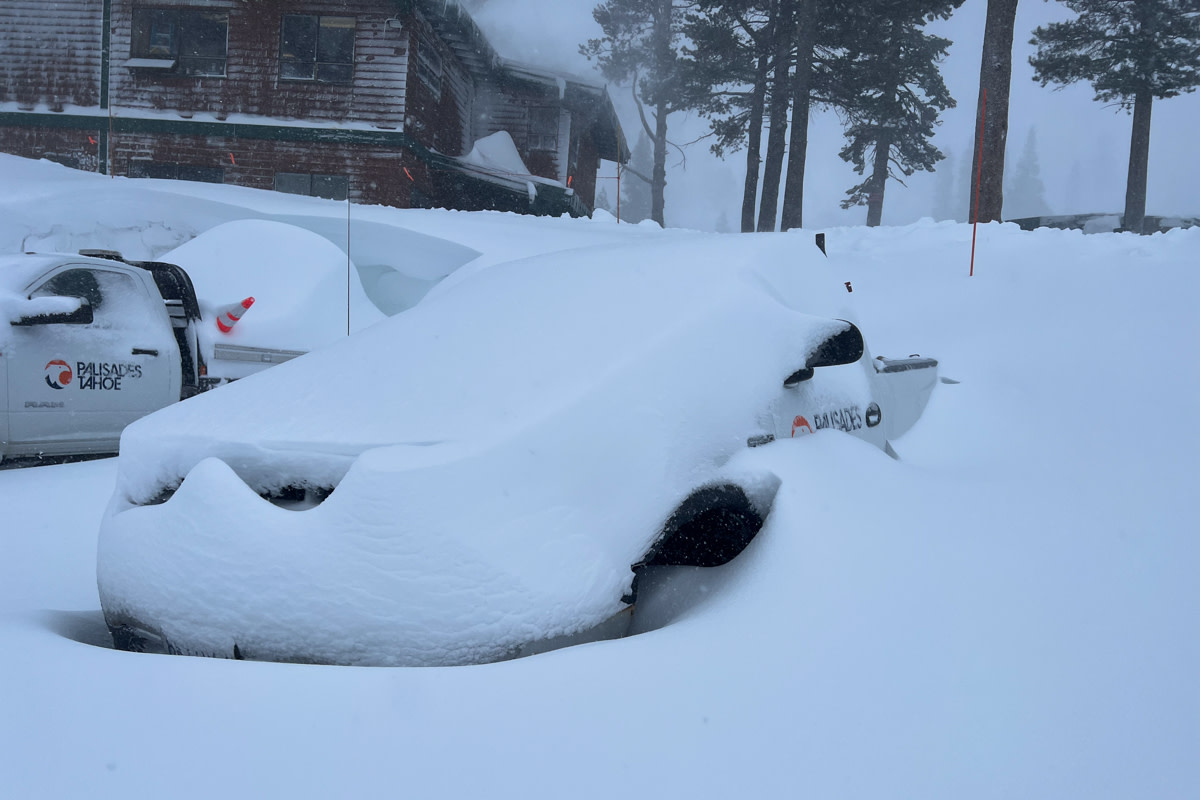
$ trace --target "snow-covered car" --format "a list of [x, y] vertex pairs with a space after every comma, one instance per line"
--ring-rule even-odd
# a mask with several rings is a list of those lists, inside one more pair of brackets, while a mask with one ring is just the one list
[[662, 564], [717, 565], [734, 557], [759, 530], [780, 482], [774, 475], [730, 464], [747, 447], [837, 429], [886, 449], [919, 418], [937, 378], [937, 361], [916, 357], [894, 360], [871, 358], [845, 304], [851, 299], [820, 252], [793, 236], [746, 240], [717, 236], [672, 242], [666, 235], [652, 244], [547, 255], [455, 274], [414, 308], [323, 350], [142, 419], [124, 431], [116, 488], [98, 538], [98, 584], [103, 611], [117, 648], [224, 657], [342, 664], [445, 665], [491, 662], [554, 647], [627, 624], [641, 567]]

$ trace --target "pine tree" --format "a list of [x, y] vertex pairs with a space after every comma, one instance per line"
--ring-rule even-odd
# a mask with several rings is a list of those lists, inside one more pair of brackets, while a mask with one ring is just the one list
[[683, 31], [688, 43], [679, 67], [687, 77], [681, 82], [688, 87], [709, 87], [709, 91], [693, 91], [690, 106], [708, 120], [713, 136], [711, 151], [721, 159], [730, 151], [746, 150], [746, 174], [742, 199], [741, 231], [750, 233], [756, 229], [756, 206], [760, 182], [762, 133], [773, 49], [770, 12], [774, 0], [699, 0], [696, 11], [685, 18]]
[[607, 212], [611, 213], [615, 213], [612, 208], [605, 186], [601, 186], [596, 197], [595, 205], [595, 209], [602, 209]]
[[603, 74], [608, 78], [619, 83], [630, 81], [642, 126], [653, 142], [653, 164], [651, 178], [651, 218], [664, 225], [664, 191], [666, 183], [666, 163], [668, 116], [674, 111], [688, 107], [685, 87], [681, 85], [678, 65], [681, 42], [682, 11], [691, 5], [683, 0], [606, 0], [594, 8], [593, 16], [603, 31], [603, 37], [590, 40], [579, 49], [581, 53], [597, 61]]
[[1045, 199], [1045, 188], [1040, 176], [1040, 169], [1036, 141], [1036, 129], [1031, 126], [1027, 135], [1021, 156], [1017, 161], [1010, 183], [1005, 189], [1007, 218], [1020, 218], [1050, 215], [1051, 211]]
[[846, 191], [848, 196], [841, 204], [844, 209], [860, 204], [868, 207], [867, 226], [880, 225], [887, 178], [898, 178], [893, 167], [906, 177], [918, 170], [931, 171], [943, 155], [931, 142], [940, 111], [955, 106], [937, 66], [946, 54], [951, 41], [924, 33], [924, 24], [936, 18], [946, 19], [963, 0], [875, 0], [854, 6], [856, 13], [845, 13], [842, 23], [851, 27], [847, 39], [853, 45], [830, 67], [838, 82], [835, 90], [838, 105], [844, 119], [846, 144], [839, 155], [863, 176], [870, 160], [870, 172], [864, 181]]
[[1061, 0], [1078, 18], [1037, 28], [1031, 41], [1038, 49], [1030, 61], [1035, 70], [1034, 78], [1044, 86], [1051, 82], [1065, 85], [1083, 80], [1091, 82], [1098, 102], [1115, 102], [1133, 115], [1123, 226], [1128, 230], [1143, 232], [1145, 214], [1152, 104], [1154, 99], [1167, 99], [1195, 89], [1200, 83], [1200, 0], [1138, 0], [1129, 3], [1118, 0]]

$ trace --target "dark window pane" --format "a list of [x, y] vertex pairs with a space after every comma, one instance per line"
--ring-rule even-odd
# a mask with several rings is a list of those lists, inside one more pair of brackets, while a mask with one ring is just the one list
[[318, 21], [317, 17], [306, 15], [283, 15], [280, 54], [281, 61], [315, 62], [316, 58]]
[[183, 74], [193, 76], [225, 76], [225, 58], [179, 58], [179, 71]]
[[224, 169], [220, 167], [215, 167], [191, 165], [179, 165], [178, 170], [178, 180], [214, 183], [223, 183], [224, 175]]
[[294, 194], [309, 195], [311, 192], [311, 180], [310, 176], [306, 174], [288, 173], [276, 173], [275, 178], [275, 190], [281, 192]]
[[280, 76], [285, 79], [308, 80], [312, 80], [314, 76], [314, 64], [310, 62], [304, 62], [282, 61], [280, 65]]
[[138, 8], [133, 10], [131, 49], [131, 57], [149, 57], [168, 58], [177, 55], [176, 27], [177, 13], [171, 10]]
[[347, 176], [329, 175], [312, 175], [312, 196], [335, 200], [346, 200], [348, 193], [348, 181]]
[[317, 64], [316, 75], [318, 81], [333, 83], [347, 83], [353, 81], [353, 65], [347, 64]]
[[317, 61], [329, 63], [352, 63], [354, 51], [355, 17], [336, 17], [322, 16], [320, 20], [320, 29], [317, 54]]
[[143, 178], [174, 179], [178, 177], [178, 164], [139, 160], [130, 161], [128, 175], [132, 178]]
[[179, 56], [187, 57], [225, 58], [226, 48], [228, 24], [226, 13], [193, 11], [181, 13]]

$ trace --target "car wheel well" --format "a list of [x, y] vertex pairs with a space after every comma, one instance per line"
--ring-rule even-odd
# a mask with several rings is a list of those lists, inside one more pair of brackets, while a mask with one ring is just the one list
[[640, 564], [647, 566], [693, 566], [710, 567], [725, 564], [741, 553], [762, 527], [763, 517], [750, 501], [743, 489], [735, 484], [721, 484], [701, 488], [684, 500], [669, 517], [655, 543]]

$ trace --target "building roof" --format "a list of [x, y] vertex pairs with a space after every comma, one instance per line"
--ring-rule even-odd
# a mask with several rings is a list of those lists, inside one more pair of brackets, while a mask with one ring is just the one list
[[601, 158], [612, 161], [628, 162], [630, 151], [606, 86], [602, 83], [581, 77], [530, 65], [499, 56], [468, 12], [455, 0], [414, 0], [416, 5], [436, 31], [477, 80], [486, 82], [530, 84], [557, 92], [564, 107], [590, 120], [594, 139]]

